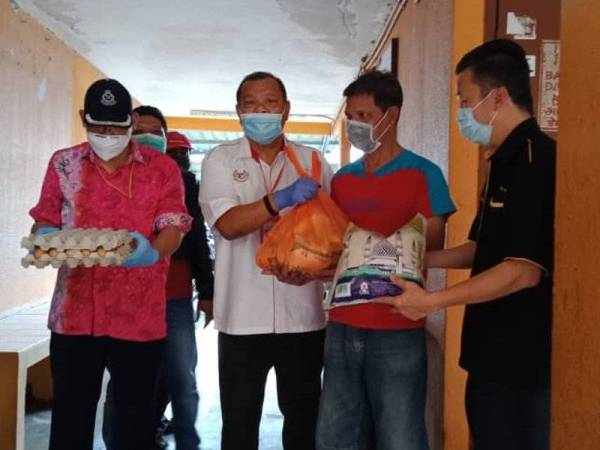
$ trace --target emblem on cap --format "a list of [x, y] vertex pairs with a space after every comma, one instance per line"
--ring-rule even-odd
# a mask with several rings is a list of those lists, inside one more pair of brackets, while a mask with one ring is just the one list
[[105, 90], [101, 98], [101, 104], [105, 106], [113, 106], [117, 103], [114, 95], [109, 89]]
[[248, 179], [249, 175], [247, 171], [242, 169], [234, 169], [233, 174], [233, 179], [238, 182], [244, 182]]

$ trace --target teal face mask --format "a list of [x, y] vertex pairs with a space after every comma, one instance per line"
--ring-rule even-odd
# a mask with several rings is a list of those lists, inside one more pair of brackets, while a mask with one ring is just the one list
[[283, 133], [282, 122], [282, 114], [256, 113], [246, 113], [240, 115], [243, 129], [246, 136], [259, 144], [268, 144], [272, 142]]
[[145, 145], [153, 148], [165, 154], [167, 144], [165, 136], [159, 136], [155, 134], [149, 133], [144, 133], [140, 134], [132, 135], [132, 139], [139, 144]]

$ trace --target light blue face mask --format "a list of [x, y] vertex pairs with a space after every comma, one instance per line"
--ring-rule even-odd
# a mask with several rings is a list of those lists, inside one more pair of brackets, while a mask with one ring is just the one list
[[497, 114], [497, 110], [488, 124], [483, 124], [477, 121], [474, 117], [474, 112], [494, 91], [493, 89], [488, 95], [472, 108], [467, 107], [459, 108], [457, 112], [457, 119], [460, 131], [467, 139], [485, 146], [490, 145], [493, 128], [492, 124]]
[[140, 134], [132, 135], [132, 139], [137, 143], [151, 147], [165, 154], [167, 144], [165, 136], [159, 136], [155, 134], [149, 133], [144, 133]]
[[282, 114], [278, 113], [245, 113], [240, 115], [243, 129], [246, 136], [259, 144], [268, 144], [272, 142], [283, 133], [282, 123]]

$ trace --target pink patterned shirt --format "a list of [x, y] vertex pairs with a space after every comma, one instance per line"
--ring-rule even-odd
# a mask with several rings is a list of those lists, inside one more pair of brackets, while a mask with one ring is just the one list
[[[129, 162], [110, 174], [97, 163], [96, 156], [87, 142], [70, 148], [57, 151], [50, 160], [43, 184], [39, 203], [29, 212], [35, 221], [47, 222], [63, 229], [83, 227], [126, 229], [140, 232], [151, 240], [164, 228], [171, 225], [179, 227], [183, 233], [189, 230], [191, 222], [184, 203], [184, 189], [179, 169], [174, 161], [154, 149], [137, 144], [132, 141], [130, 147], [132, 154]], [[49, 328], [59, 334], [104, 336], [133, 341], [148, 341], [163, 338], [166, 334], [166, 311], [165, 286], [169, 263], [168, 258], [152, 266], [143, 268], [99, 267], [70, 269], [64, 266], [59, 269], [48, 321]]]

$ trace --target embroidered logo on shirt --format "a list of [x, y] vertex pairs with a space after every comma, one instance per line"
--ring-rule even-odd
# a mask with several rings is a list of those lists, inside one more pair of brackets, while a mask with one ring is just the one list
[[113, 106], [117, 103], [114, 95], [109, 89], [105, 90], [101, 98], [101, 104], [105, 106]]
[[249, 177], [249, 175], [247, 171], [243, 169], [234, 169], [233, 174], [233, 179], [238, 182], [245, 182]]

